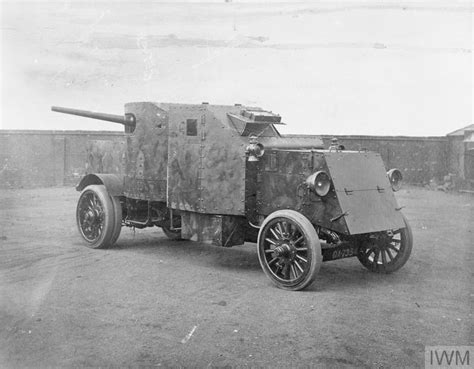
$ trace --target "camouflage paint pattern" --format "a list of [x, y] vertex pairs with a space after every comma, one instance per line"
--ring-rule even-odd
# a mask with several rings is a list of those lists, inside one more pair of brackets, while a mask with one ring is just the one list
[[[245, 176], [246, 156], [245, 149], [248, 144], [248, 137], [242, 138], [231, 124], [227, 116], [229, 110], [239, 112], [242, 107], [216, 106], [211, 106], [205, 105], [188, 105], [172, 106], [169, 111], [171, 123], [169, 145], [168, 180], [168, 206], [174, 209], [210, 214], [245, 215]], [[191, 120], [197, 120], [197, 128], [196, 135], [189, 135], [187, 127]]]
[[329, 220], [342, 213], [335, 193], [332, 189], [326, 197], [320, 197], [310, 191], [305, 182], [308, 177], [313, 173], [320, 170], [327, 170], [323, 157], [307, 150], [275, 150], [266, 152], [261, 161], [260, 167], [261, 172], [258, 179], [257, 202], [257, 213], [266, 216], [277, 210], [290, 209], [300, 212], [309, 218], [313, 223], [338, 232], [348, 234], [344, 219], [335, 223]]
[[[404, 223], [385, 171], [380, 155], [368, 152], [321, 150], [322, 142], [319, 138], [281, 137], [272, 122], [252, 120], [244, 109], [249, 109], [258, 115], [259, 109], [236, 106], [142, 103], [125, 104], [125, 113], [135, 116], [136, 129], [126, 129], [127, 147], [125, 151], [108, 143], [93, 143], [89, 149], [89, 172], [116, 174], [123, 179], [125, 198], [138, 200], [136, 218], [142, 216], [140, 206], [160, 203], [180, 215], [183, 238], [227, 246], [243, 243], [245, 239], [255, 239], [255, 230], [248, 222], [258, 226], [266, 216], [277, 210], [292, 209], [304, 214], [315, 226], [325, 228], [347, 235], [366, 233], [403, 227]], [[328, 195], [319, 197], [306, 183], [307, 177], [318, 171], [326, 171], [332, 179], [332, 185]], [[248, 146], [251, 142], [264, 144], [265, 151], [258, 161], [249, 160]], [[265, 119], [264, 115], [279, 119], [265, 111], [258, 119]]]
[[151, 103], [129, 103], [125, 105], [125, 113], [130, 113], [134, 115], [136, 120], [136, 127], [134, 131], [127, 134], [127, 146], [126, 165], [124, 183], [124, 195], [131, 198], [154, 201], [166, 201], [166, 195], [167, 185], [166, 181], [167, 171], [168, 149], [168, 134], [169, 124], [168, 113], [166, 110], [167, 106]]
[[[202, 148], [202, 141], [204, 130], [206, 115], [206, 106], [195, 106], [183, 105], [181, 106], [172, 106], [169, 111], [170, 119], [169, 144], [168, 173], [167, 177], [168, 185], [167, 203], [170, 208], [187, 211], [193, 211], [197, 212], [201, 211], [201, 196], [202, 188], [201, 184]], [[188, 122], [195, 122], [195, 131], [193, 135], [188, 135], [187, 128]]]
[[182, 238], [206, 243], [210, 243], [217, 246], [229, 247], [235, 245], [244, 244], [244, 227], [246, 223], [245, 218], [241, 217], [209, 214], [203, 214], [192, 212], [184, 212], [181, 214], [182, 218]]
[[[256, 194], [256, 213], [266, 216], [277, 210], [292, 209], [304, 214], [314, 224], [346, 235], [366, 233], [403, 227], [403, 220], [386, 174], [380, 155], [374, 153], [319, 150], [267, 150], [261, 161]], [[328, 194], [323, 197], [316, 195], [305, 183], [309, 175], [321, 170], [328, 172], [333, 184]]]
[[[245, 151], [249, 138], [240, 136], [231, 125], [227, 115], [230, 107], [214, 106], [209, 106], [206, 122], [205, 140], [203, 147], [201, 208], [203, 212], [213, 214], [245, 215], [245, 170], [247, 161]], [[240, 111], [241, 107], [232, 109]]]
[[126, 147], [123, 142], [116, 142], [108, 140], [93, 140], [88, 142], [86, 150], [87, 154], [86, 168], [85, 172], [86, 174], [97, 173], [104, 173], [115, 174], [123, 178], [125, 167]]

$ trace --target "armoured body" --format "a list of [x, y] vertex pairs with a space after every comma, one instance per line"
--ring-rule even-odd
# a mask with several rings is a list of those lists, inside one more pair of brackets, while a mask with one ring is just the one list
[[[345, 151], [336, 147], [324, 150], [321, 139], [282, 137], [276, 127], [282, 122], [279, 115], [255, 107], [154, 103], [127, 103], [123, 117], [117, 115], [114, 121], [125, 125], [126, 144], [119, 153], [117, 147], [103, 142], [92, 143], [88, 163], [88, 173], [76, 188], [83, 193], [79, 201], [77, 213], [79, 230], [91, 247], [110, 247], [117, 239], [122, 226], [139, 227], [160, 226], [169, 237], [195, 240], [221, 246], [239, 245], [246, 241], [257, 242], [262, 268], [277, 286], [289, 289], [301, 289], [313, 282], [321, 261], [357, 255], [365, 266], [374, 271], [389, 272], [399, 268], [406, 262], [411, 250], [411, 232], [398, 206], [392, 190], [397, 187], [402, 174], [396, 169], [387, 174], [379, 154], [365, 151]], [[57, 111], [99, 119], [103, 119], [103, 114], [58, 108], [52, 108]], [[95, 197], [105, 203], [91, 210], [84, 198], [93, 197], [98, 188], [103, 192]], [[100, 160], [91, 153], [100, 151]], [[92, 224], [99, 225], [95, 232]]]

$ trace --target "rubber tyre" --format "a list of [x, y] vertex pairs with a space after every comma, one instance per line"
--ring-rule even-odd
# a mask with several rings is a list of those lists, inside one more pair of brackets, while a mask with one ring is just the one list
[[119, 198], [114, 196], [110, 196], [114, 210], [114, 225], [109, 247], [115, 244], [119, 237], [121, 232], [122, 226], [122, 208], [121, 203]]
[[[322, 257], [320, 240], [311, 222], [302, 214], [292, 210], [279, 210], [269, 215], [264, 221], [259, 231], [257, 243], [258, 255], [261, 266], [264, 272], [276, 286], [282, 289], [295, 291], [304, 289], [313, 283], [322, 263]], [[285, 268], [292, 268], [288, 272], [288, 278], [280, 276], [277, 268], [276, 272], [271, 263], [275, 258], [279, 259], [273, 264], [283, 263], [282, 274]], [[289, 227], [288, 237], [284, 236], [284, 232], [278, 240], [274, 233], [279, 223], [283, 228], [286, 223], [287, 230]], [[287, 247], [290, 257], [283, 256], [279, 257], [276, 251], [277, 247], [276, 242], [281, 247]], [[299, 265], [300, 269], [296, 269], [295, 265]], [[307, 261], [302, 263], [301, 258]], [[290, 277], [292, 272], [295, 278]], [[272, 244], [267, 240], [272, 239]], [[295, 256], [291, 262], [292, 255]], [[297, 275], [298, 271], [302, 274]], [[305, 251], [296, 251], [301, 250], [305, 249]], [[297, 259], [299, 254], [300, 260]], [[299, 240], [302, 236], [303, 240]]]
[[[357, 256], [362, 265], [370, 271], [377, 273], [388, 274], [397, 271], [405, 265], [411, 255], [413, 244], [413, 239], [412, 230], [405, 216], [402, 214], [405, 225], [406, 226], [395, 232], [400, 232], [400, 248], [394, 259], [392, 259], [387, 262], [388, 258], [387, 251], [380, 251], [385, 254], [380, 264], [377, 256], [377, 260], [375, 260], [375, 255], [371, 258], [372, 253], [368, 253], [370, 247], [364, 244], [359, 248], [359, 252]], [[390, 252], [392, 254], [394, 250], [392, 248]], [[386, 247], [390, 247], [387, 243]]]
[[[85, 241], [87, 246], [91, 248], [105, 248], [111, 245], [111, 240], [114, 232], [115, 218], [115, 211], [113, 203], [104, 185], [88, 185], [81, 193], [76, 210], [76, 221], [79, 232]], [[86, 219], [89, 213], [90, 219]], [[93, 214], [91, 218], [90, 214]]]

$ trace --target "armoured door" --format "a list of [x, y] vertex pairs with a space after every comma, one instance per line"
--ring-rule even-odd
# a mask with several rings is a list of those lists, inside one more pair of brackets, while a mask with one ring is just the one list
[[202, 141], [204, 137], [206, 118], [206, 107], [194, 105], [178, 105], [170, 107], [169, 114], [170, 122], [169, 143], [168, 150], [169, 154], [168, 165], [168, 191], [167, 196], [168, 208], [197, 212], [202, 212]]

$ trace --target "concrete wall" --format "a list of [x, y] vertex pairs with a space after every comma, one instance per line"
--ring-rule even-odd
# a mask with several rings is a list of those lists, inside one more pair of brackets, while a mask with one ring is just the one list
[[[0, 130], [0, 188], [38, 187], [76, 184], [85, 171], [85, 166], [88, 144], [89, 140], [111, 140], [117, 142], [124, 142], [125, 138], [121, 132], [61, 131], [28, 131]], [[394, 137], [372, 136], [337, 136], [340, 142], [348, 149], [357, 150], [366, 148], [381, 154], [387, 168], [398, 167], [403, 173], [406, 181], [410, 183], [427, 183], [433, 177], [441, 178], [450, 171], [449, 165], [454, 165], [453, 159], [449, 160], [448, 142], [446, 137]], [[333, 136], [322, 136], [325, 146], [328, 147]]]
[[470, 129], [465, 131], [463, 135], [453, 135], [447, 136], [447, 142], [449, 155], [448, 158], [448, 166], [449, 172], [454, 174], [456, 179], [456, 186], [463, 189], [474, 190], [474, 150], [470, 148], [469, 143], [465, 141], [474, 131]]
[[125, 140], [122, 132], [60, 131], [46, 131], [0, 130], [0, 188], [16, 188], [43, 187], [75, 184], [85, 171], [85, 166], [88, 141], [93, 140]]
[[464, 178], [465, 175], [464, 170], [464, 146], [465, 146], [463, 142], [464, 136], [450, 136], [452, 137], [447, 137], [447, 141], [448, 149], [450, 153], [448, 160], [448, 164], [449, 172], [452, 173], [461, 178]]
[[[361, 136], [337, 136], [339, 143], [344, 145], [346, 149], [353, 150], [368, 149], [368, 150], [380, 153], [387, 169], [390, 169], [395, 167], [402, 171], [406, 183], [421, 184], [427, 183], [433, 178], [440, 180], [449, 172], [448, 168], [449, 154], [447, 141], [446, 137], [413, 137]], [[333, 136], [322, 136], [326, 147], [328, 147]]]

